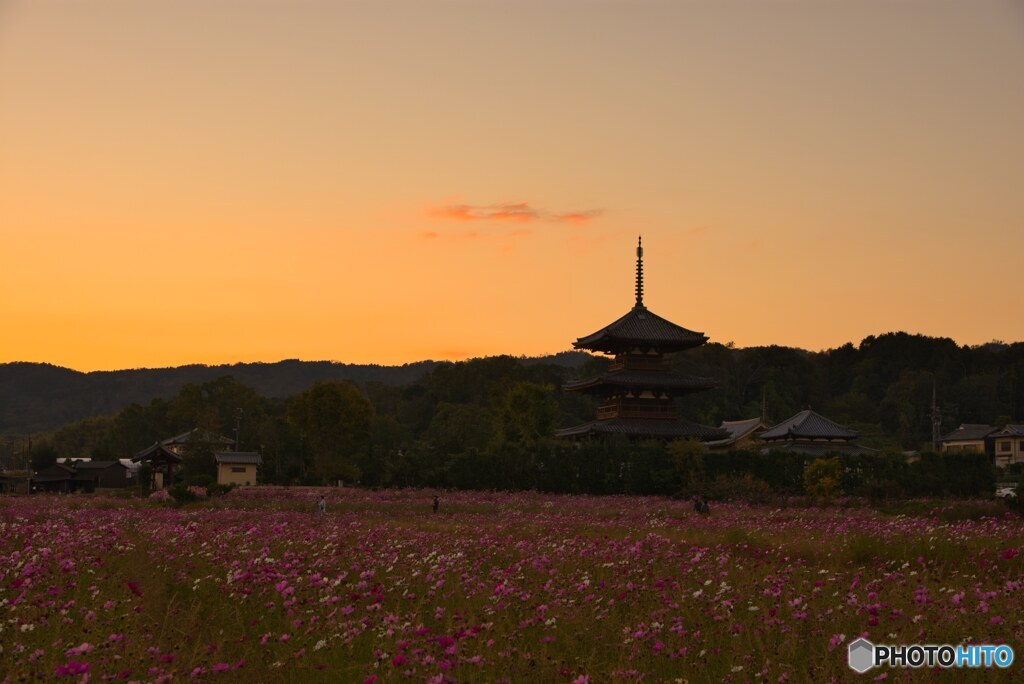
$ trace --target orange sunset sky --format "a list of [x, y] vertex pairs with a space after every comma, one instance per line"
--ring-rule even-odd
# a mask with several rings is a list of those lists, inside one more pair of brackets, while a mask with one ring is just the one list
[[0, 17], [0, 361], [45, 361], [82, 370], [299, 358], [392, 364], [423, 359], [558, 352], [631, 307], [636, 235], [644, 236], [647, 306], [677, 323], [739, 346], [782, 344], [820, 350], [896, 329], [952, 337], [962, 344], [1024, 339], [1024, 4], [1010, 0], [491, 1], [3, 0]]

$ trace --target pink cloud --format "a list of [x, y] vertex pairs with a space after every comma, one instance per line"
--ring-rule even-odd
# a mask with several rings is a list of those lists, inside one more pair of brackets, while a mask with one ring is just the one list
[[583, 212], [572, 212], [559, 215], [555, 220], [559, 222], [564, 222], [576, 224], [585, 223], [597, 217], [601, 214], [601, 210], [590, 210]]
[[602, 214], [601, 210], [589, 210], [566, 212], [555, 212], [533, 207], [527, 202], [506, 202], [486, 205], [453, 204], [429, 208], [427, 212], [432, 217], [450, 220], [467, 221], [506, 222], [523, 223], [539, 221], [547, 222], [580, 224], [591, 220]]

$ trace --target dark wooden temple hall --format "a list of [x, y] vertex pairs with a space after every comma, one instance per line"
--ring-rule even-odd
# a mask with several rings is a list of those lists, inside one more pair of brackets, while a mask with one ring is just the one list
[[676, 407], [675, 399], [685, 394], [707, 390], [717, 386], [712, 379], [672, 373], [670, 359], [672, 354], [702, 345], [709, 339], [704, 334], [686, 329], [651, 312], [643, 303], [643, 255], [642, 240], [638, 240], [636, 269], [635, 304], [628, 313], [600, 330], [575, 341], [573, 347], [614, 356], [607, 371], [597, 376], [568, 383], [562, 388], [567, 391], [581, 391], [595, 395], [599, 402], [595, 421], [557, 431], [556, 436], [566, 438], [621, 434], [636, 439], [651, 438], [665, 440], [692, 438], [706, 441], [727, 437], [726, 431], [685, 420]]

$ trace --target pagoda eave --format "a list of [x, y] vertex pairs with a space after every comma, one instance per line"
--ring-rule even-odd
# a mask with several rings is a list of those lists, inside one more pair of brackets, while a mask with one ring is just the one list
[[605, 337], [596, 341], [586, 341], [586, 338], [581, 338], [573, 343], [573, 347], [578, 350], [584, 350], [611, 355], [630, 352], [637, 349], [645, 351], [651, 349], [655, 350], [659, 353], [668, 354], [686, 350], [701, 346], [707, 342], [709, 338], [701, 336], [701, 338], [685, 342], [674, 340], [661, 340]]
[[621, 372], [605, 374], [563, 384], [563, 391], [580, 391], [590, 393], [600, 393], [607, 390], [612, 391], [623, 389], [630, 390], [643, 390], [672, 392], [676, 394], [703, 391], [716, 388], [718, 384], [714, 379], [689, 376], [665, 376], [657, 377], [658, 373], [650, 372], [653, 377], [646, 377], [647, 373], [642, 374]]
[[563, 429], [556, 432], [557, 438], [583, 438], [589, 436], [620, 434], [631, 438], [644, 439], [644, 438], [669, 440], [680, 439], [697, 439], [701, 441], [710, 441], [727, 437], [729, 433], [723, 429], [702, 425], [681, 419], [671, 420], [632, 418], [612, 418], [605, 420], [599, 420]]

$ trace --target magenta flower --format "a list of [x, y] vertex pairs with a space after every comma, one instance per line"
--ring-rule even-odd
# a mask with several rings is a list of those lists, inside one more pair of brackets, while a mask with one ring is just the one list
[[90, 666], [88, 662], [69, 661], [66, 663], [57, 665], [55, 669], [55, 674], [58, 676], [73, 676], [88, 673]]
[[65, 653], [65, 657], [75, 657], [89, 653], [94, 649], [93, 645], [87, 642], [83, 642], [79, 646], [67, 649]]

